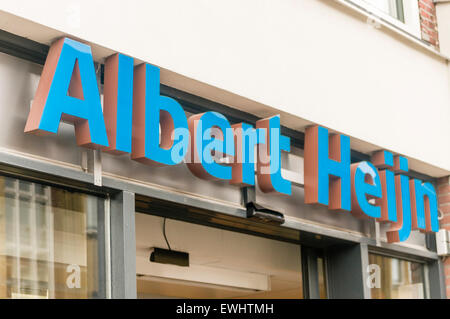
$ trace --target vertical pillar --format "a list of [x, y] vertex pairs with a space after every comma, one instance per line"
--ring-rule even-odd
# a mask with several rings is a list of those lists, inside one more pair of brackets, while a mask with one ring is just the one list
[[328, 258], [329, 269], [328, 276], [330, 298], [345, 299], [370, 299], [371, 295], [370, 288], [366, 285], [367, 269], [369, 263], [368, 252], [368, 248], [367, 244], [344, 244], [331, 247], [329, 250], [327, 258]]
[[444, 264], [441, 259], [428, 262], [428, 275], [430, 288], [429, 291], [430, 293], [429, 298], [434, 299], [446, 299], [446, 289], [445, 278], [443, 278], [443, 272]]
[[304, 299], [320, 299], [319, 278], [317, 262], [317, 253], [314, 248], [302, 246], [301, 249], [302, 267], [302, 271], [304, 290]]
[[111, 295], [113, 299], [134, 299], [137, 297], [136, 284], [136, 250], [135, 227], [135, 197], [133, 193], [124, 191], [111, 198], [111, 213], [110, 211], [111, 236]]
[[6, 254], [7, 238], [6, 234], [7, 230], [7, 227], [11, 227], [14, 225], [7, 225], [6, 212], [8, 208], [6, 207], [5, 194], [5, 178], [1, 176], [0, 181], [0, 194], [3, 196], [0, 196], [0, 207], [1, 211], [0, 216], [0, 251], [2, 252], [0, 255], [0, 299], [8, 299], [8, 287], [7, 283], [10, 278], [9, 277], [7, 264], [8, 262], [8, 258]]
[[[446, 176], [448, 177], [441, 178], [437, 181], [439, 209], [443, 217], [440, 222], [440, 228], [450, 230], [450, 176]], [[447, 298], [450, 298], [450, 258], [447, 257], [444, 262], [443, 265], [445, 275], [446, 291]]]

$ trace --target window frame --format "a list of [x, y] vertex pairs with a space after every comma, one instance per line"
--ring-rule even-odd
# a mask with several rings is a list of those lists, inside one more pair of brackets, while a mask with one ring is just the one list
[[418, 0], [409, 0], [403, 1], [403, 15], [405, 22], [401, 21], [364, 0], [345, 0], [352, 3], [363, 9], [369, 13], [400, 29], [417, 38], [421, 39], [421, 31], [420, 14]]

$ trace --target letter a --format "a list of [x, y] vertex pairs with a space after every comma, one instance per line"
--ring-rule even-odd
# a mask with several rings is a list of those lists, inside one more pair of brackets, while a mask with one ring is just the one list
[[104, 122], [91, 50], [89, 46], [67, 38], [61, 38], [51, 46], [25, 128], [24, 132], [42, 135], [56, 134], [61, 120], [74, 123], [77, 145], [93, 148], [104, 148], [108, 146], [108, 141]]

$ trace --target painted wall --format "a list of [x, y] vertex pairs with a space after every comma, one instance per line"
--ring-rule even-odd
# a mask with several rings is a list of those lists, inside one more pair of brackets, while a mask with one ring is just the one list
[[449, 56], [450, 54], [450, 1], [444, 1], [436, 3], [436, 11], [438, 23], [439, 31], [439, 39], [441, 52]]
[[[439, 25], [439, 38], [442, 52], [450, 56], [450, 1], [443, 1], [436, 4], [437, 17]], [[439, 208], [443, 214], [443, 218], [440, 222], [440, 227], [450, 231], [450, 177], [445, 177], [438, 180]], [[446, 258], [444, 261], [444, 268], [447, 298], [450, 299], [450, 258]], [[449, 140], [446, 144], [450, 144]]]
[[66, 33], [94, 44], [94, 49], [97, 59], [118, 51], [164, 68], [162, 82], [261, 116], [281, 113], [285, 125], [300, 130], [313, 122], [351, 136], [353, 148], [366, 152], [384, 148], [408, 156], [413, 169], [435, 176], [449, 175], [450, 169], [450, 148], [443, 144], [450, 139], [450, 106], [449, 75], [446, 60], [382, 28], [375, 28], [360, 15], [330, 0], [263, 0], [191, 1], [181, 0], [159, 1], [112, 1], [3, 0], [0, 7], [0, 28], [47, 44]]

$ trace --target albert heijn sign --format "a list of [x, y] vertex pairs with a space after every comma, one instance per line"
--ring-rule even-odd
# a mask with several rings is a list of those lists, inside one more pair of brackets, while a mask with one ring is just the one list
[[[209, 180], [226, 180], [237, 186], [255, 186], [255, 174], [259, 188], [264, 192], [291, 195], [291, 183], [281, 176], [281, 151], [290, 152], [290, 139], [280, 133], [280, 116], [275, 116], [257, 121], [256, 127], [246, 123], [232, 125], [221, 113], [207, 112], [187, 117], [181, 106], [176, 100], [160, 95], [160, 68], [145, 63], [135, 66], [133, 58], [120, 54], [114, 54], [105, 61], [104, 106], [103, 111], [96, 77], [91, 49], [88, 45], [63, 37], [51, 46], [25, 128], [25, 132], [44, 135], [57, 133], [61, 120], [74, 123], [77, 145], [97, 149], [114, 154], [130, 153], [132, 159], [148, 165], [176, 165], [184, 162], [195, 176]], [[350, 160], [350, 140], [347, 136], [329, 133], [328, 129], [318, 126], [306, 128], [305, 137], [304, 162], [305, 203], [326, 205], [330, 209], [340, 213], [351, 212], [356, 218], [373, 218], [390, 225], [387, 235], [389, 242], [406, 241], [412, 229], [424, 232], [437, 232], [439, 227], [436, 191], [432, 185], [404, 175], [408, 172], [408, 160], [387, 151], [380, 151], [374, 154], [371, 163], [366, 161], [352, 164]]]

